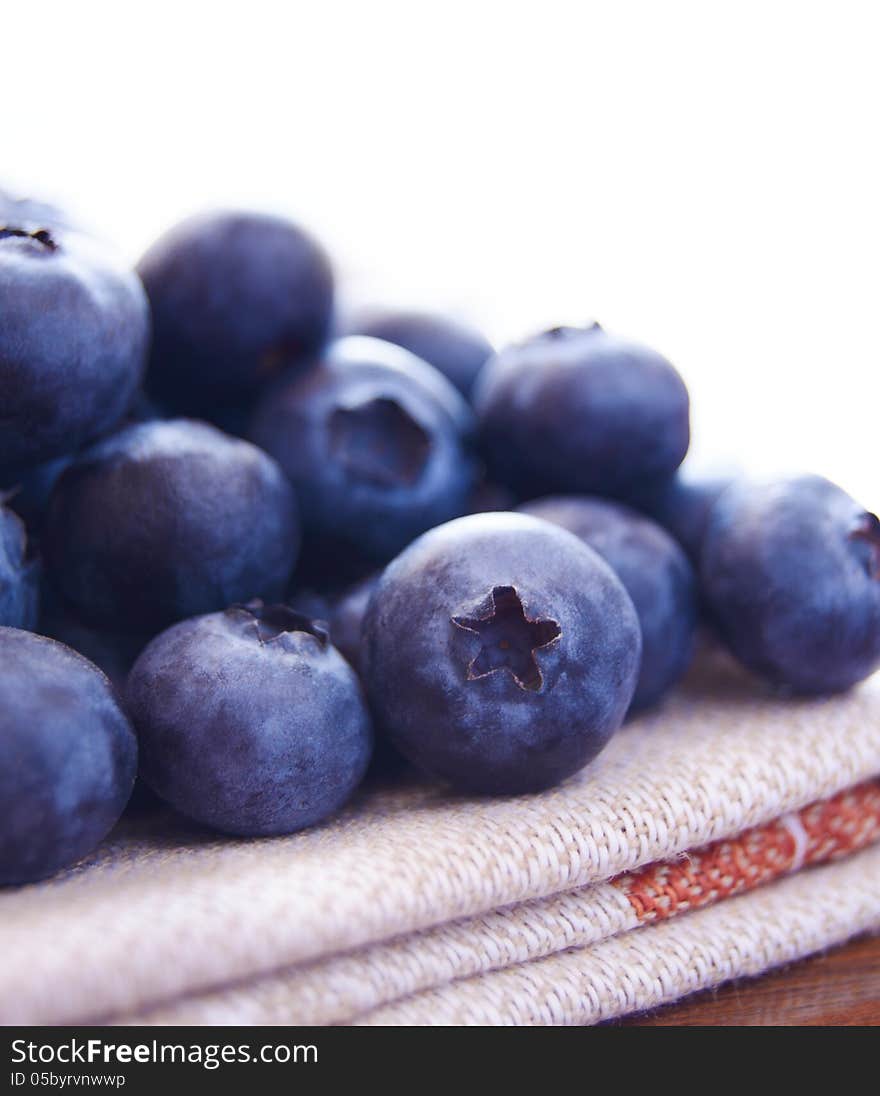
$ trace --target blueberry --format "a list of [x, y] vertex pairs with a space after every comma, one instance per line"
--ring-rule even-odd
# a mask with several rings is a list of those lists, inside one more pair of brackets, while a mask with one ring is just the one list
[[651, 517], [662, 526], [677, 540], [695, 566], [699, 563], [703, 539], [712, 507], [723, 491], [736, 480], [736, 473], [732, 468], [692, 466], [689, 459], [673, 476], [641, 489], [630, 497], [631, 504]]
[[369, 718], [354, 671], [330, 644], [324, 629], [282, 604], [268, 607], [255, 603], [179, 623], [153, 640], [137, 661], [128, 680], [127, 697], [140, 740], [142, 777], [161, 797], [192, 818], [225, 832], [248, 836], [288, 833], [314, 824], [336, 811], [349, 797], [367, 770], [372, 740]]
[[106, 678], [85, 659], [52, 640], [16, 629], [0, 627], [0, 803], [0, 885], [21, 884], [44, 878], [91, 852], [114, 825], [130, 796], [136, 773], [137, 742]]
[[84, 452], [60, 479], [52, 495], [46, 523], [45, 547], [51, 579], [84, 621], [126, 631], [155, 631], [178, 619], [220, 609], [251, 596], [278, 597], [284, 593], [298, 550], [299, 530], [293, 491], [276, 463], [258, 448], [227, 436], [206, 424], [185, 420], [134, 423]]
[[735, 654], [747, 667], [794, 692], [820, 694], [845, 690], [880, 667], [880, 522], [838, 487], [819, 476], [804, 476], [766, 483], [733, 485], [721, 495], [713, 507], [702, 550], [701, 579], [703, 590], [721, 634]]
[[621, 504], [599, 498], [578, 496], [544, 498], [522, 506], [522, 511], [568, 529], [597, 552], [619, 577], [631, 598], [639, 618], [642, 635], [642, 658], [632, 709], [640, 709], [657, 702], [679, 679], [688, 667], [693, 653], [697, 616], [697, 590], [693, 569], [679, 545], [658, 525]]
[[555, 492], [574, 492], [621, 496], [641, 483], [672, 474], [684, 458], [689, 442], [689, 400], [685, 385], [672, 365], [657, 352], [609, 334], [596, 325], [588, 328], [556, 328], [500, 352], [482, 371], [474, 396], [489, 473], [526, 497]]
[[[33, 466], [6, 485], [9, 496], [8, 506], [22, 517], [30, 534], [38, 539], [42, 535], [43, 525], [50, 497], [55, 485], [63, 472], [76, 459], [77, 453], [69, 453], [45, 463]], [[143, 422], [166, 417], [141, 391], [136, 397], [121, 425], [136, 422]]]
[[39, 576], [36, 561], [28, 554], [27, 537], [23, 523], [17, 515], [3, 505], [2, 495], [0, 495], [0, 626], [29, 629], [35, 626], [37, 617]]
[[0, 482], [8, 482], [25, 469], [70, 452], [116, 425], [133, 401], [145, 363], [149, 334], [148, 308], [141, 284], [134, 274], [118, 266], [101, 247], [83, 235], [64, 229], [0, 224], [0, 298], [3, 302], [0, 329], [0, 405], [3, 428], [0, 432]]
[[371, 598], [364, 625], [364, 674], [377, 725], [406, 757], [421, 768], [463, 790], [482, 793], [523, 792], [548, 787], [576, 771], [598, 754], [621, 722], [632, 699], [639, 667], [641, 640], [637, 616], [626, 590], [601, 557], [564, 529], [524, 514], [498, 513], [464, 517], [427, 532], [386, 568]]
[[[374, 572], [350, 587], [337, 597], [329, 615], [329, 625], [332, 642], [359, 676], [363, 678], [363, 623], [372, 593], [381, 577], [381, 572]], [[410, 765], [392, 745], [385, 735], [377, 735], [367, 778], [374, 781], [386, 782], [413, 771]]]
[[374, 573], [349, 588], [336, 600], [329, 617], [330, 632], [333, 643], [359, 675], [362, 671], [361, 661], [362, 647], [362, 625], [372, 593], [378, 582], [380, 574]]
[[249, 436], [277, 459], [297, 489], [309, 552], [331, 567], [344, 566], [349, 556], [366, 561], [366, 570], [388, 560], [422, 531], [464, 512], [475, 480], [476, 467], [468, 449], [474, 421], [461, 395], [437, 371], [402, 349], [376, 339], [348, 337], [332, 345], [320, 363], [308, 371], [290, 377], [263, 397], [252, 423]]
[[350, 333], [375, 337], [401, 346], [437, 369], [467, 398], [470, 394], [478, 373], [494, 351], [492, 346], [479, 331], [452, 319], [432, 313], [400, 311], [376, 311], [365, 315], [351, 326]]
[[147, 382], [150, 393], [173, 411], [207, 417], [219, 407], [241, 404], [284, 367], [302, 365], [319, 351], [329, 332], [333, 302], [333, 278], [329, 261], [320, 246], [297, 226], [279, 217], [249, 212], [228, 211], [196, 216], [179, 224], [162, 237], [145, 253], [138, 266], [153, 312], [154, 337]]

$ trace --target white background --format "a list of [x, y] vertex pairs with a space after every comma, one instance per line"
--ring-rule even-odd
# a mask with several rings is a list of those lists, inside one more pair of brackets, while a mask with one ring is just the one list
[[288, 211], [312, 227], [333, 251], [347, 297], [452, 308], [479, 322], [500, 342], [550, 324], [595, 319], [654, 345], [677, 363], [692, 390], [697, 453], [739, 461], [760, 472], [802, 468], [826, 473], [874, 508], [880, 505], [876, 396], [880, 345], [880, 45], [875, 4], [842, 2], [636, 3], [342, 2], [201, 4], [82, 3], [7, 5], [2, 16], [0, 180], [54, 197], [114, 239], [132, 259], [168, 224], [203, 205], [246, 204]]

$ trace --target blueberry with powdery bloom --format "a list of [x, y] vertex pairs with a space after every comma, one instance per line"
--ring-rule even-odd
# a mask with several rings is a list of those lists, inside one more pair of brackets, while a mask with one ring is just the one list
[[381, 573], [374, 573], [349, 588], [335, 601], [329, 616], [330, 633], [333, 642], [356, 672], [362, 673], [361, 657], [363, 640], [362, 633], [363, 623], [371, 596], [379, 580]]
[[474, 394], [484, 455], [491, 475], [526, 498], [548, 493], [588, 493], [623, 497], [640, 485], [672, 474], [682, 461], [689, 446], [689, 400], [686, 387], [674, 367], [656, 351], [605, 332], [598, 324], [587, 328], [556, 328], [499, 352], [480, 374]]
[[4, 428], [0, 432], [0, 483], [12, 483], [30, 468], [68, 453], [112, 428], [123, 416], [134, 399], [145, 365], [149, 336], [149, 313], [143, 289], [136, 275], [118, 264], [103, 247], [84, 235], [59, 225], [47, 226], [26, 216], [15, 222], [3, 218], [0, 209], [0, 298], [3, 307], [0, 328], [0, 411]]
[[105, 676], [84, 658], [55, 641], [17, 629], [0, 627], [0, 803], [0, 885], [29, 883], [46, 877], [90, 854], [119, 818], [131, 793], [137, 766], [137, 747], [134, 734]]
[[402, 347], [434, 367], [448, 379], [465, 397], [469, 397], [478, 374], [493, 352], [493, 347], [479, 331], [456, 320], [437, 314], [414, 311], [371, 311], [352, 323], [349, 333], [376, 337]]
[[741, 483], [728, 488], [714, 505], [703, 545], [700, 576], [702, 588], [718, 630], [736, 656], [751, 670], [797, 693], [822, 694], [845, 690], [880, 668], [880, 521], [834, 484], [819, 476], [803, 476], [759, 484]]
[[470, 451], [474, 423], [469, 407], [458, 392], [435, 369], [400, 348], [373, 338], [352, 336], [334, 343], [314, 368], [287, 378], [261, 398], [248, 435], [277, 460], [295, 486], [301, 507], [306, 545], [311, 558], [331, 572], [360, 569], [360, 576], [387, 561], [424, 530], [464, 513], [476, 478], [476, 465]]
[[524, 514], [496, 513], [467, 516], [425, 533], [386, 568], [371, 598], [363, 628], [364, 675], [377, 728], [416, 766], [466, 792], [515, 793], [545, 789], [577, 771], [598, 754], [621, 723], [633, 697], [642, 649], [637, 615], [623, 585], [599, 555], [566, 530]]
[[62, 476], [53, 492], [46, 521], [45, 550], [51, 580], [84, 621], [114, 630], [154, 633], [175, 620], [220, 609], [253, 595], [276, 599], [284, 594], [297, 557], [299, 527], [294, 492], [277, 464], [262, 450], [196, 421], [172, 420], [132, 424], [84, 452]]
[[[77, 453], [68, 453], [63, 456], [30, 468], [5, 485], [8, 490], [8, 506], [22, 517], [30, 534], [39, 541], [50, 498], [55, 485], [64, 471], [76, 458]], [[165, 417], [141, 392], [136, 397], [120, 426]]]
[[558, 496], [536, 500], [521, 507], [521, 511], [557, 524], [573, 533], [602, 556], [622, 582], [631, 598], [639, 618], [642, 635], [642, 656], [638, 681], [632, 704], [632, 710], [642, 709], [658, 702], [681, 677], [689, 666], [693, 654], [698, 613], [696, 581], [692, 568], [682, 549], [660, 526], [625, 506], [605, 499], [583, 496]]
[[36, 625], [39, 597], [39, 569], [35, 560], [29, 554], [25, 527], [17, 515], [3, 505], [3, 498], [0, 494], [0, 626], [29, 629]]
[[[350, 587], [336, 598], [328, 617], [331, 638], [333, 643], [363, 681], [363, 624], [372, 594], [381, 576], [381, 572], [375, 572]], [[382, 782], [399, 778], [412, 769], [407, 762], [393, 746], [385, 735], [377, 734], [367, 779]]]
[[[76, 458], [76, 453], [69, 453], [45, 463], [34, 466], [5, 485], [8, 490], [8, 506], [22, 517], [30, 534], [39, 539], [52, 491], [63, 472]], [[143, 422], [165, 417], [141, 392], [136, 397], [120, 426], [138, 422]]]
[[140, 740], [142, 778], [162, 798], [192, 818], [224, 832], [246, 836], [290, 833], [324, 820], [342, 806], [360, 782], [369, 762], [372, 745], [371, 724], [355, 673], [330, 643], [323, 627], [283, 605], [267, 606], [257, 602], [182, 622], [155, 638], [134, 664], [125, 694]]
[[261, 387], [285, 368], [301, 367], [319, 352], [330, 331], [333, 305], [333, 273], [328, 259], [320, 245], [296, 225], [280, 217], [245, 211], [225, 211], [192, 217], [175, 226], [150, 247], [138, 265], [153, 314], [154, 337], [147, 379], [148, 393], [173, 412], [211, 417], [249, 402]]
[[729, 466], [693, 465], [689, 458], [674, 475], [649, 486], [642, 487], [627, 500], [630, 505], [643, 512], [665, 528], [683, 548], [694, 566], [698, 566], [704, 538], [712, 508], [722, 492], [734, 483], [738, 476], [737, 470]]

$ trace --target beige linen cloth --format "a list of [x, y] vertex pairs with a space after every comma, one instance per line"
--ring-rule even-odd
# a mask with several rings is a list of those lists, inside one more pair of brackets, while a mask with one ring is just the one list
[[421, 783], [365, 789], [341, 816], [325, 826], [292, 837], [252, 841], [219, 839], [168, 815], [124, 824], [90, 861], [47, 883], [0, 893], [0, 1023], [588, 1023], [649, 1007], [730, 978], [758, 972], [880, 926], [880, 800], [880, 675], [846, 696], [817, 700], [781, 700], [720, 662], [705, 667], [663, 709], [627, 724], [593, 765], [557, 789], [537, 795], [503, 799], [464, 799]]

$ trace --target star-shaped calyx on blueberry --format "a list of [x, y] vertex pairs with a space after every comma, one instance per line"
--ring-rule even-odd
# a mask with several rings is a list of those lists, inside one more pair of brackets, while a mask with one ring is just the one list
[[35, 241], [51, 251], [57, 250], [57, 246], [48, 230], [44, 229], [40, 229], [32, 231], [26, 229], [4, 225], [0, 225], [0, 240], [18, 238], [31, 240]]
[[326, 624], [298, 612], [285, 604], [265, 605], [261, 599], [255, 599], [245, 604], [235, 604], [225, 611], [227, 618], [236, 619], [248, 635], [256, 639], [260, 646], [275, 644], [288, 647], [305, 637], [316, 642], [323, 651], [329, 647], [329, 635]]
[[468, 665], [467, 680], [476, 680], [501, 671], [510, 672], [519, 688], [538, 692], [543, 684], [543, 677], [535, 655], [538, 650], [554, 642], [561, 634], [561, 628], [556, 621], [549, 619], [529, 619], [516, 590], [513, 586], [495, 586], [487, 599], [474, 609], [480, 615], [452, 617], [452, 623], [457, 627], [477, 635], [481, 641], [481, 649]]

